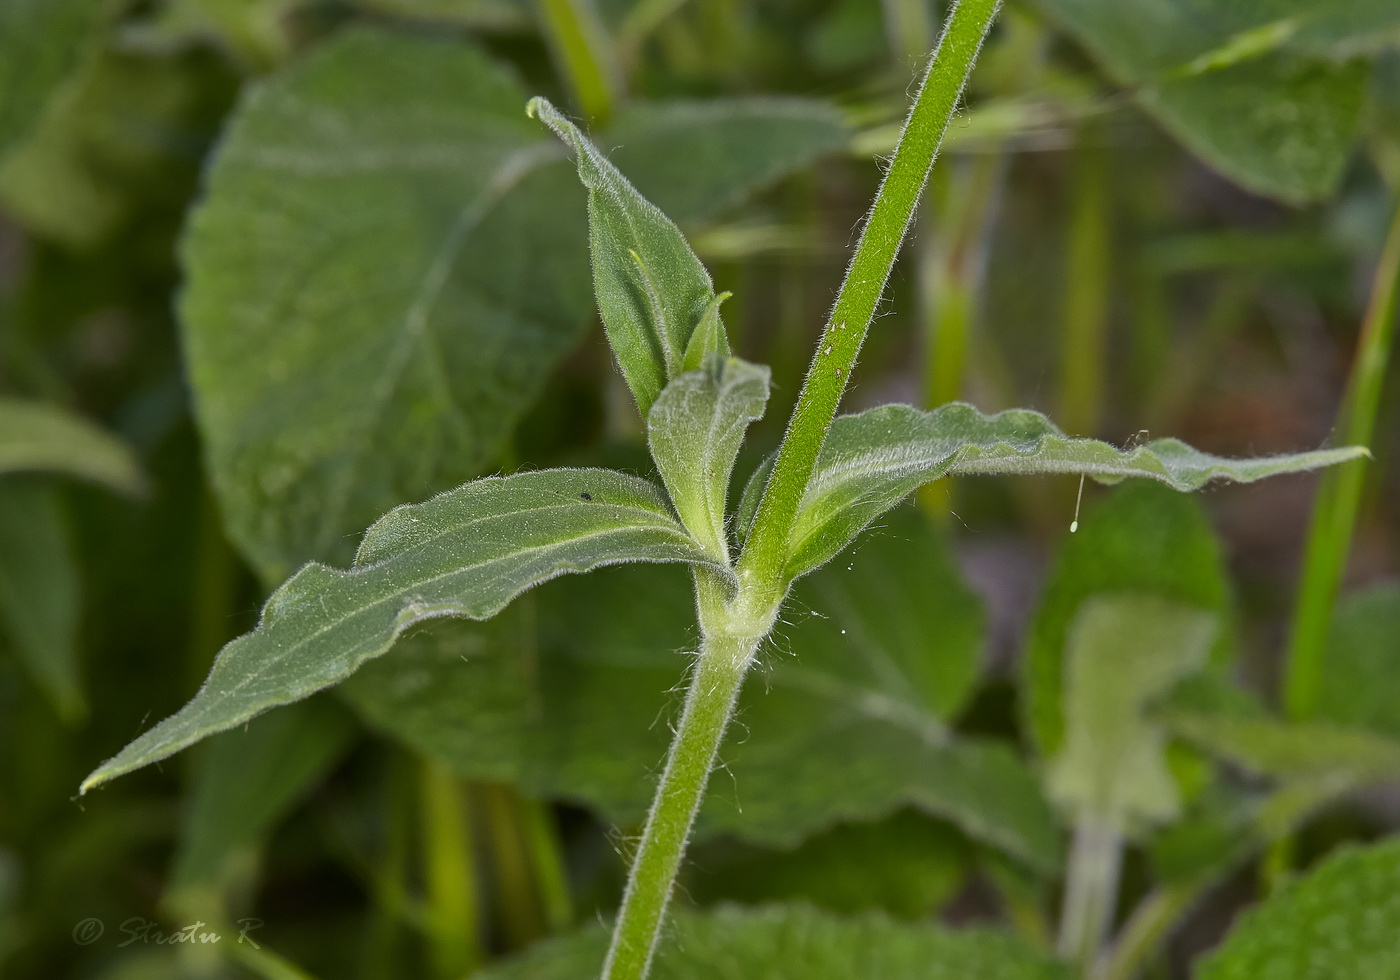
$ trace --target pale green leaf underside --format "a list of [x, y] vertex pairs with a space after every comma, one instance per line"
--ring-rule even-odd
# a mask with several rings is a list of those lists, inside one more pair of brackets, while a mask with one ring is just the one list
[[1219, 949], [1200, 963], [1193, 976], [1200, 980], [1388, 980], [1400, 974], [1400, 840], [1391, 839], [1367, 848], [1348, 848], [1327, 858], [1316, 870], [1293, 882], [1242, 916]]
[[[575, 151], [580, 179], [588, 189], [588, 210], [595, 293], [599, 310], [619, 366], [636, 399], [643, 419], [668, 381], [681, 373], [692, 333], [715, 298], [711, 278], [674, 223], [653, 204], [645, 198], [578, 128], [545, 99], [538, 97], [529, 102], [529, 112], [544, 122]], [[707, 353], [729, 353], [722, 329], [715, 336], [718, 345]]]
[[[1354, 447], [1248, 459], [1232, 459], [1201, 452], [1176, 439], [1160, 439], [1126, 451], [1099, 440], [1068, 437], [1041, 413], [1017, 408], [987, 416], [966, 403], [951, 403], [929, 412], [896, 403], [834, 420], [790, 537], [789, 577], [799, 576], [833, 558], [869, 523], [921, 485], [948, 475], [1078, 473], [1108, 484], [1129, 477], [1151, 478], [1181, 491], [1195, 490], [1215, 478], [1247, 483], [1270, 476], [1318, 468], [1366, 455], [1365, 449]], [[740, 526], [746, 528], [752, 519], [770, 464], [766, 464], [749, 481], [741, 507]]]
[[492, 616], [523, 590], [559, 575], [627, 561], [704, 562], [707, 558], [672, 515], [660, 489], [645, 480], [605, 470], [545, 470], [477, 481], [423, 503], [394, 509], [366, 532], [353, 569], [341, 570], [314, 563], [305, 566], [269, 597], [256, 630], [229, 643], [220, 653], [203, 687], [187, 706], [140, 737], [84, 780], [83, 790], [167, 756], [215, 732], [233, 727], [272, 707], [299, 700], [345, 679], [367, 660], [382, 655], [407, 628], [423, 620], [451, 616], [480, 619]]
[[[1011, 748], [995, 740], [952, 736], [947, 727], [972, 691], [980, 661], [985, 626], [977, 598], [960, 580], [946, 545], [917, 513], [893, 514], [889, 532], [870, 535], [849, 561], [823, 569], [798, 584], [772, 642], [743, 692], [738, 720], [723, 748], [696, 831], [703, 838], [727, 833], [764, 846], [790, 847], [837, 822], [872, 820], [911, 804], [1052, 874], [1060, 857], [1056, 824], [1033, 776]], [[687, 575], [666, 569], [621, 568], [549, 585], [487, 623], [444, 624], [404, 642], [394, 655], [369, 665], [340, 689], [371, 723], [470, 778], [513, 782], [532, 795], [575, 800], [625, 829], [644, 817], [678, 704], [673, 692], [684, 681], [694, 638], [694, 600]]]
[[0, 396], [0, 475], [13, 472], [32, 471], [52, 472], [92, 481], [124, 493], [135, 494], [143, 491], [144, 479], [134, 455], [126, 445], [93, 424], [67, 411], [49, 405]]
[[[654, 980], [951, 980], [1069, 980], [1065, 968], [1017, 937], [988, 929], [954, 929], [930, 923], [898, 923], [878, 915], [843, 918], [802, 905], [746, 907], [723, 905], [705, 913], [679, 909], [668, 923], [650, 975]], [[607, 932], [599, 925], [579, 933], [540, 944], [519, 957], [475, 975], [481, 980], [588, 980], [596, 975], [607, 945]]]
[[1166, 730], [1146, 714], [1149, 703], [1171, 689], [1180, 680], [1204, 666], [1218, 624], [1212, 613], [1150, 595], [1112, 592], [1095, 596], [1082, 603], [1070, 627], [1066, 651], [1065, 742], [1050, 764], [1047, 787], [1052, 798], [1077, 817], [1091, 815], [1129, 828], [1176, 817], [1180, 805], [1175, 781], [1166, 764]]
[[680, 374], [665, 387], [646, 416], [649, 449], [682, 521], [719, 562], [728, 562], [726, 507], [731, 472], [749, 424], [762, 417], [769, 393], [770, 369], [720, 355], [709, 355], [702, 367]]

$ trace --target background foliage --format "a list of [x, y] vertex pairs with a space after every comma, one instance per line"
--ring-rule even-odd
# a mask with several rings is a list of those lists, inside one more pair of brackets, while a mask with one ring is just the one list
[[[348, 565], [365, 528], [394, 505], [425, 500], [473, 477], [550, 466], [615, 466], [648, 478], [643, 433], [596, 324], [583, 192], [564, 148], [523, 111], [536, 92], [588, 119], [595, 142], [684, 232], [711, 275], [737, 355], [772, 366], [772, 395], [754, 442], [774, 447], [914, 76], [945, 9], [913, 0], [543, 0], [9, 0], [0, 7], [0, 726], [11, 749], [0, 763], [0, 970], [17, 977], [587, 976], [651, 790], [695, 637], [685, 571], [644, 565], [543, 585], [488, 622], [424, 624], [341, 686], [78, 800], [81, 777], [197, 689], [219, 647], [252, 626], [263, 598], [306, 560]], [[1087, 487], [1074, 536], [1075, 481], [966, 476], [939, 483], [825, 568], [803, 579], [748, 689], [701, 819], [681, 911], [656, 975], [1062, 977], [1051, 937], [1071, 826], [1089, 805], [1131, 815], [1117, 923], [1150, 928], [1153, 909], [1174, 909], [1168, 939], [1144, 956], [1152, 976], [1246, 977], [1286, 960], [1300, 977], [1382, 976], [1394, 970], [1395, 843], [1400, 752], [1400, 621], [1395, 384], [1380, 401], [1353, 544], [1311, 717], [1284, 720], [1277, 691], [1315, 479], [1301, 476], [1185, 497], [1156, 486]], [[1400, 175], [1400, 12], [1378, 0], [1098, 0], [1010, 2], [978, 67], [847, 405], [851, 412], [896, 399], [925, 408], [961, 396], [988, 412], [1026, 404], [1076, 433], [1133, 444], [1171, 433], [1215, 453], [1246, 455], [1314, 448], [1333, 433]], [[122, 922], [230, 924], [253, 915], [262, 947], [120, 944]], [[1130, 656], [1183, 635], [1167, 679]], [[1143, 774], [1082, 746], [1131, 744]], [[92, 916], [107, 932], [84, 945], [73, 929]], [[739, 481], [762, 466], [761, 450], [740, 458]], [[1104, 663], [1121, 687], [1095, 690]]]

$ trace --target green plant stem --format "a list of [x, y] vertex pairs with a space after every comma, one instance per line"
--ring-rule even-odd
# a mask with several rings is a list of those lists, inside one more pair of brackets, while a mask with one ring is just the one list
[[1067, 266], [1059, 399], [1059, 423], [1067, 432], [1088, 437], [1096, 434], [1102, 411], [1106, 357], [1106, 331], [1109, 302], [1109, 254], [1107, 174], [1103, 151], [1093, 143], [1092, 131], [1082, 130], [1073, 194], [1072, 211], [1067, 249]]
[[528, 844], [537, 888], [547, 929], [550, 934], [561, 932], [572, 923], [574, 916], [571, 894], [558, 827], [552, 807], [544, 801], [526, 797], [520, 797], [522, 832]]
[[566, 81], [579, 110], [596, 124], [606, 123], [622, 91], [621, 73], [608, 36], [589, 0], [538, 0], [542, 30], [553, 53], [560, 73]]
[[702, 586], [702, 625], [706, 630], [692, 676], [685, 704], [632, 867], [602, 973], [603, 980], [641, 980], [647, 974], [677, 872], [723, 736], [731, 717], [746, 673], [766, 629], [757, 634], [728, 632], [725, 612], [706, 599], [706, 590]]
[[459, 977], [469, 972], [481, 960], [477, 933], [479, 914], [476, 865], [472, 846], [470, 820], [462, 786], [455, 776], [439, 763], [428, 761], [424, 765], [421, 785], [424, 865], [427, 895], [427, 925], [432, 947], [434, 975], [445, 978]]
[[1211, 878], [1203, 883], [1192, 883], [1158, 888], [1142, 900], [1135, 909], [1122, 929], [1112, 949], [1091, 974], [1092, 980], [1131, 980], [1138, 974], [1147, 958], [1155, 951], [1170, 930], [1197, 900]]
[[866, 222], [807, 375], [756, 516], [754, 528], [739, 565], [740, 579], [745, 589], [754, 589], [776, 604], [785, 588], [784, 570], [791, 527], [820, 452], [921, 195], [948, 124], [999, 7], [1001, 0], [958, 0], [949, 16]]
[[[1313, 715], [1323, 668], [1324, 648], [1333, 606], [1343, 576], [1357, 518], [1366, 472], [1366, 462], [1358, 459], [1326, 471], [1320, 480], [1305, 552], [1302, 579], [1291, 632], [1284, 677], [1284, 703], [1289, 716], [1300, 721]], [[1372, 442], [1395, 330], [1398, 283], [1400, 279], [1400, 207], [1397, 207], [1374, 277], [1370, 298], [1344, 400], [1338, 444], [1368, 445]]]
[[1121, 828], [1114, 818], [1085, 813], [1076, 823], [1071, 848], [1058, 944], [1059, 954], [1080, 966], [1085, 973], [1095, 961], [1107, 936], [1117, 899], [1123, 844]]

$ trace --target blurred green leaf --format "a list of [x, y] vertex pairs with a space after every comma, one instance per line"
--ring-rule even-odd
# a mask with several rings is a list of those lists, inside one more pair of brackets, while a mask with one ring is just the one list
[[61, 408], [36, 402], [0, 396], [0, 474], [29, 471], [51, 472], [95, 482], [123, 493], [137, 494], [143, 491], [145, 483], [140, 467], [131, 451], [125, 444], [91, 423]]
[[235, 83], [229, 68], [208, 52], [195, 49], [165, 56], [105, 47], [93, 53], [51, 103], [50, 108], [29, 139], [0, 166], [0, 203], [30, 230], [73, 249], [89, 249], [109, 239], [136, 214], [149, 221], [153, 201], [182, 208], [193, 187], [202, 155], [216, 134], [218, 122], [232, 97]]
[[1166, 764], [1166, 733], [1161, 724], [1147, 717], [1147, 705], [1204, 665], [1219, 624], [1211, 613], [1154, 596], [1126, 593], [1100, 593], [1083, 601], [1070, 624], [1066, 642], [1065, 739], [1049, 764], [1047, 787], [1052, 799], [1076, 817], [1089, 814], [1124, 828], [1164, 822], [1177, 816], [1180, 804], [1176, 783]]
[[476, 481], [424, 503], [396, 508], [368, 529], [350, 571], [309, 563], [270, 596], [256, 629], [223, 647], [203, 687], [183, 709], [139, 737], [86, 778], [81, 791], [170, 755], [210, 735], [242, 723], [271, 708], [297, 701], [345, 679], [366, 661], [384, 654], [401, 634], [419, 621], [446, 616], [487, 619], [522, 592], [560, 574], [585, 572], [602, 565], [632, 561], [705, 561], [705, 555], [676, 521], [660, 489], [647, 481], [607, 470], [542, 470]]
[[[976, 674], [982, 639], [982, 614], [938, 537], [918, 515], [902, 514], [885, 535], [872, 535], [848, 564], [816, 573], [798, 586], [772, 648], [743, 693], [738, 717], [696, 828], [701, 837], [725, 832], [762, 845], [788, 847], [838, 822], [876, 819], [908, 804], [947, 819], [978, 839], [995, 844], [1042, 871], [1054, 870], [1060, 856], [1056, 826], [1032, 776], [1008, 746], [994, 740], [952, 737], [944, 722], [965, 700]], [[651, 774], [665, 752], [669, 732], [664, 724], [688, 662], [672, 653], [693, 643], [693, 600], [684, 575], [620, 568], [589, 580], [554, 583], [527, 604], [486, 625], [436, 630], [405, 643], [395, 656], [363, 671], [342, 690], [372, 723], [471, 778], [514, 781], [532, 795], [583, 801], [622, 826], [641, 818], [651, 797]]]
[[333, 702], [314, 699], [259, 717], [242, 728], [213, 737], [201, 758], [187, 800], [185, 817], [168, 889], [175, 893], [216, 883], [231, 855], [258, 842], [312, 791], [348, 746], [355, 729], [343, 708], [338, 710]]
[[13, 648], [63, 718], [72, 720], [85, 712], [77, 648], [81, 606], [81, 579], [67, 523], [55, 488], [32, 478], [0, 475], [0, 633], [7, 634]]
[[1342, 725], [1367, 729], [1400, 739], [1400, 583], [1387, 583], [1345, 597], [1336, 609], [1328, 638], [1325, 661], [1315, 712], [1318, 719]]
[[[1140, 483], [1117, 488], [1100, 504], [1087, 508], [1076, 533], [1063, 538], [1027, 636], [1023, 693], [1028, 732], [1042, 755], [1052, 756], [1060, 749], [1064, 736], [1064, 657], [1071, 625], [1083, 602], [1096, 594], [1127, 591], [1149, 594], [1215, 614], [1228, 627], [1226, 580], [1220, 550], [1207, 519], [1195, 499], [1150, 484]], [[1222, 628], [1221, 650], [1229, 629]]]
[[[669, 922], [650, 976], [658, 980], [723, 980], [740, 977], [775, 980], [851, 980], [856, 977], [895, 980], [1069, 980], [1066, 968], [1012, 935], [976, 928], [954, 930], [935, 924], [898, 924], [878, 915], [844, 919], [806, 907], [773, 905], [756, 908], [725, 906], [708, 913], [678, 911]], [[583, 980], [596, 974], [606, 948], [607, 934], [596, 926], [582, 933], [541, 944], [514, 960], [474, 975], [481, 980]]]
[[1357, 133], [1367, 74], [1365, 63], [1335, 58], [1381, 46], [1400, 25], [1400, 17], [1386, 0], [1349, 0], [1321, 3], [1316, 0], [1274, 0], [1250, 5], [1218, 0], [1161, 3], [1153, 0], [1041, 0], [1041, 5], [1083, 43], [1117, 83], [1132, 87], [1140, 102], [1185, 146], [1230, 178], [1255, 191], [1295, 202], [1330, 194], [1339, 179]]
[[650, 451], [681, 520], [717, 561], [729, 562], [726, 506], [732, 469], [749, 424], [762, 417], [769, 393], [770, 369], [718, 354], [709, 354], [703, 367], [680, 374], [661, 391], [647, 415], [647, 432]]
[[[529, 114], [537, 116], [574, 149], [580, 178], [588, 190], [589, 227], [595, 295], [610, 345], [645, 420], [662, 389], [683, 370], [693, 334], [716, 299], [710, 277], [673, 221], [643, 197], [610, 161], [572, 123], [543, 98], [530, 101]], [[714, 347], [700, 351], [700, 356], [729, 353], [728, 337], [721, 327], [712, 337]]]
[[96, 26], [103, 7], [101, 0], [7, 0], [0, 8], [0, 158], [4, 156], [26, 136], [42, 116], [49, 101], [80, 59], [81, 54]]
[[767, 849], [723, 839], [690, 850], [681, 887], [693, 901], [707, 905], [724, 899], [748, 903], [801, 900], [844, 915], [880, 909], [903, 919], [919, 919], [934, 914], [963, 885], [971, 866], [972, 849], [965, 837], [947, 825], [908, 808], [876, 823], [844, 823], [822, 832], [789, 850]]
[[1348, 980], [1400, 976], [1400, 876], [1400, 839], [1364, 848], [1347, 848], [1327, 859], [1308, 875], [1289, 883], [1262, 904], [1242, 915], [1220, 948], [1199, 964], [1193, 975], [1200, 980]]
[[[1068, 437], [1041, 413], [1017, 408], [987, 416], [966, 403], [951, 403], [927, 412], [896, 403], [834, 420], [792, 529], [787, 573], [793, 579], [830, 560], [850, 543], [867, 524], [922, 485], [949, 475], [998, 474], [1082, 473], [1109, 484], [1131, 476], [1156, 480], [1180, 491], [1195, 490], [1215, 478], [1247, 483], [1273, 475], [1313, 469], [1365, 455], [1365, 450], [1355, 447], [1249, 459], [1230, 459], [1201, 452], [1176, 439], [1160, 439], [1126, 451], [1097, 440]], [[750, 478], [740, 505], [739, 526], [748, 531], [771, 466], [771, 459]]]
[[[560, 145], [524, 115], [525, 92], [507, 71], [466, 45], [351, 30], [316, 48], [306, 59], [255, 87], [241, 104], [209, 173], [207, 193], [190, 224], [183, 250], [189, 280], [181, 306], [195, 400], [211, 471], [234, 540], [267, 579], [275, 581], [306, 558], [345, 561], [353, 535], [390, 506], [456, 485], [489, 465], [593, 314], [582, 191]], [[623, 121], [639, 187], [649, 166], [697, 218], [841, 142], [845, 132], [821, 112], [796, 113], [788, 102], [775, 104], [766, 140], [753, 142], [718, 173], [681, 166], [708, 139], [726, 147], [763, 130], [764, 102], [711, 109], [706, 126], [678, 140], [673, 129]]]

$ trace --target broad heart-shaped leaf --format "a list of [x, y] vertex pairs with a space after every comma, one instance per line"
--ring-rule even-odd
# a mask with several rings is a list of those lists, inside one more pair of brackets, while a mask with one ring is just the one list
[[1316, 714], [1318, 719], [1342, 725], [1365, 728], [1400, 739], [1400, 584], [1391, 582], [1345, 597], [1336, 609], [1326, 648], [1326, 668], [1321, 679]]
[[1098, 594], [1128, 591], [1149, 594], [1214, 614], [1221, 624], [1221, 641], [1214, 654], [1218, 662], [1228, 651], [1228, 591], [1223, 557], [1206, 515], [1194, 498], [1145, 481], [1116, 487], [1103, 501], [1086, 507], [1077, 532], [1063, 538], [1030, 625], [1023, 658], [1022, 698], [1027, 730], [1034, 745], [1048, 758], [1058, 751], [1064, 736], [1064, 690], [1066, 649], [1072, 623], [1083, 603]]
[[1082, 602], [1070, 627], [1066, 651], [1065, 713], [1067, 737], [1050, 763], [1047, 786], [1052, 799], [1076, 817], [1092, 817], [1126, 829], [1169, 820], [1177, 815], [1180, 803], [1175, 781], [1166, 764], [1166, 730], [1147, 715], [1147, 705], [1205, 664], [1217, 627], [1215, 615], [1152, 595], [1106, 592]]
[[32, 477], [0, 475], [0, 637], [4, 637], [60, 713], [68, 719], [80, 715], [84, 709], [77, 652], [78, 631], [81, 608], [81, 584], [79, 570], [56, 488]]
[[347, 711], [330, 700], [316, 698], [266, 714], [241, 727], [211, 738], [200, 760], [189, 794], [177, 853], [168, 889], [175, 893], [217, 882], [230, 856], [256, 843], [305, 797], [350, 744], [356, 727]]
[[770, 369], [718, 354], [710, 354], [701, 368], [684, 372], [667, 384], [647, 414], [647, 444], [682, 522], [719, 562], [728, 564], [726, 508], [731, 473], [748, 425], [762, 416], [769, 395]]
[[[195, 404], [212, 476], [232, 539], [271, 584], [308, 559], [348, 563], [355, 535], [389, 507], [458, 485], [488, 468], [564, 353], [576, 343], [593, 316], [584, 192], [563, 146], [523, 112], [528, 95], [509, 72], [469, 46], [444, 40], [347, 30], [248, 91], [224, 136], [181, 246], [187, 281], [180, 308]], [[847, 134], [836, 112], [807, 102], [730, 100], [681, 114], [695, 123], [680, 139], [661, 107], [620, 111], [617, 127], [626, 139], [615, 155], [648, 196], [699, 221], [760, 185], [842, 146]], [[719, 170], [686, 168], [700, 145], [736, 146], [740, 134], [748, 140]]]
[[729, 354], [728, 340], [721, 327], [710, 336], [707, 348], [694, 353], [688, 350], [691, 338], [707, 311], [714, 312], [716, 298], [708, 272], [691, 250], [680, 230], [661, 210], [641, 195], [613, 164], [572, 123], [543, 98], [532, 99], [528, 109], [574, 148], [581, 182], [588, 188], [588, 210], [594, 286], [598, 307], [618, 364], [645, 419], [665, 383], [708, 354]]
[[[1195, 490], [1214, 478], [1248, 483], [1272, 475], [1318, 468], [1365, 455], [1364, 448], [1347, 448], [1251, 459], [1231, 459], [1200, 452], [1176, 439], [1160, 439], [1126, 451], [1097, 440], [1068, 437], [1041, 413], [1017, 408], [987, 416], [966, 403], [950, 403], [928, 412], [896, 403], [834, 420], [801, 505], [790, 539], [789, 578], [799, 576], [833, 558], [869, 523], [920, 486], [947, 475], [990, 474], [1082, 473], [1107, 484], [1129, 477], [1151, 478], [1180, 491]], [[772, 462], [758, 469], [747, 485], [740, 511], [740, 525], [746, 529], [751, 523]]]
[[1200, 962], [1193, 975], [1198, 980], [1349, 980], [1400, 977], [1400, 857], [1400, 839], [1393, 838], [1369, 847], [1344, 849], [1324, 860], [1315, 870], [1285, 886], [1259, 906], [1244, 913], [1218, 950]]
[[270, 708], [297, 701], [345, 679], [366, 661], [385, 653], [405, 630], [422, 620], [450, 616], [484, 619], [497, 613], [522, 591], [558, 575], [629, 561], [705, 562], [707, 557], [674, 518], [660, 489], [645, 480], [605, 470], [543, 470], [477, 481], [421, 504], [397, 507], [366, 531], [353, 568], [345, 571], [310, 563], [275, 591], [264, 606], [258, 628], [226, 645], [219, 655], [203, 687], [183, 709], [138, 738], [84, 780], [82, 790], [165, 757], [216, 732], [238, 725]]
[[1377, 38], [1400, 23], [1400, 18], [1384, 0], [1272, 0], [1238, 4], [1229, 0], [1040, 0], [1042, 6], [1077, 37], [1117, 83], [1132, 86], [1140, 102], [1184, 145], [1227, 176], [1252, 190], [1294, 202], [1324, 196], [1335, 187], [1356, 136], [1368, 68], [1363, 62], [1335, 60], [1382, 43]]
[[[950, 736], [945, 725], [965, 703], [976, 676], [984, 629], [979, 603], [960, 580], [945, 546], [920, 515], [901, 512], [888, 532], [871, 536], [851, 558], [798, 583], [788, 613], [746, 687], [696, 830], [701, 838], [727, 833], [764, 846], [790, 847], [837, 822], [872, 820], [908, 805], [950, 820], [976, 839], [992, 843], [1043, 872], [1052, 872], [1060, 859], [1057, 827], [1033, 777], [1009, 747], [995, 740]], [[533, 795], [580, 801], [622, 827], [632, 826], [644, 816], [670, 735], [665, 720], [674, 715], [690, 658], [676, 655], [695, 643], [693, 599], [686, 575], [658, 569], [615, 569], [598, 576], [553, 584], [487, 624], [438, 625], [362, 671], [341, 690], [372, 724], [471, 778], [514, 782]]]
[[11, 0], [0, 6], [0, 158], [4, 157], [28, 132], [40, 118], [48, 102], [76, 63], [102, 11], [101, 0]]
[[[678, 909], [669, 920], [650, 975], [655, 980], [914, 980], [1070, 980], [1066, 968], [1014, 935], [981, 928], [955, 929], [931, 923], [897, 923], [878, 915], [844, 918], [800, 905], [774, 905], [755, 907], [725, 906], [703, 913]], [[586, 980], [596, 975], [607, 947], [607, 931], [597, 924], [577, 934], [539, 944], [517, 958], [474, 975], [479, 980]]]
[[125, 444], [91, 423], [67, 411], [41, 403], [0, 396], [0, 474], [27, 471], [52, 472], [95, 482], [124, 493], [135, 494], [144, 490], [144, 479], [134, 455]]

